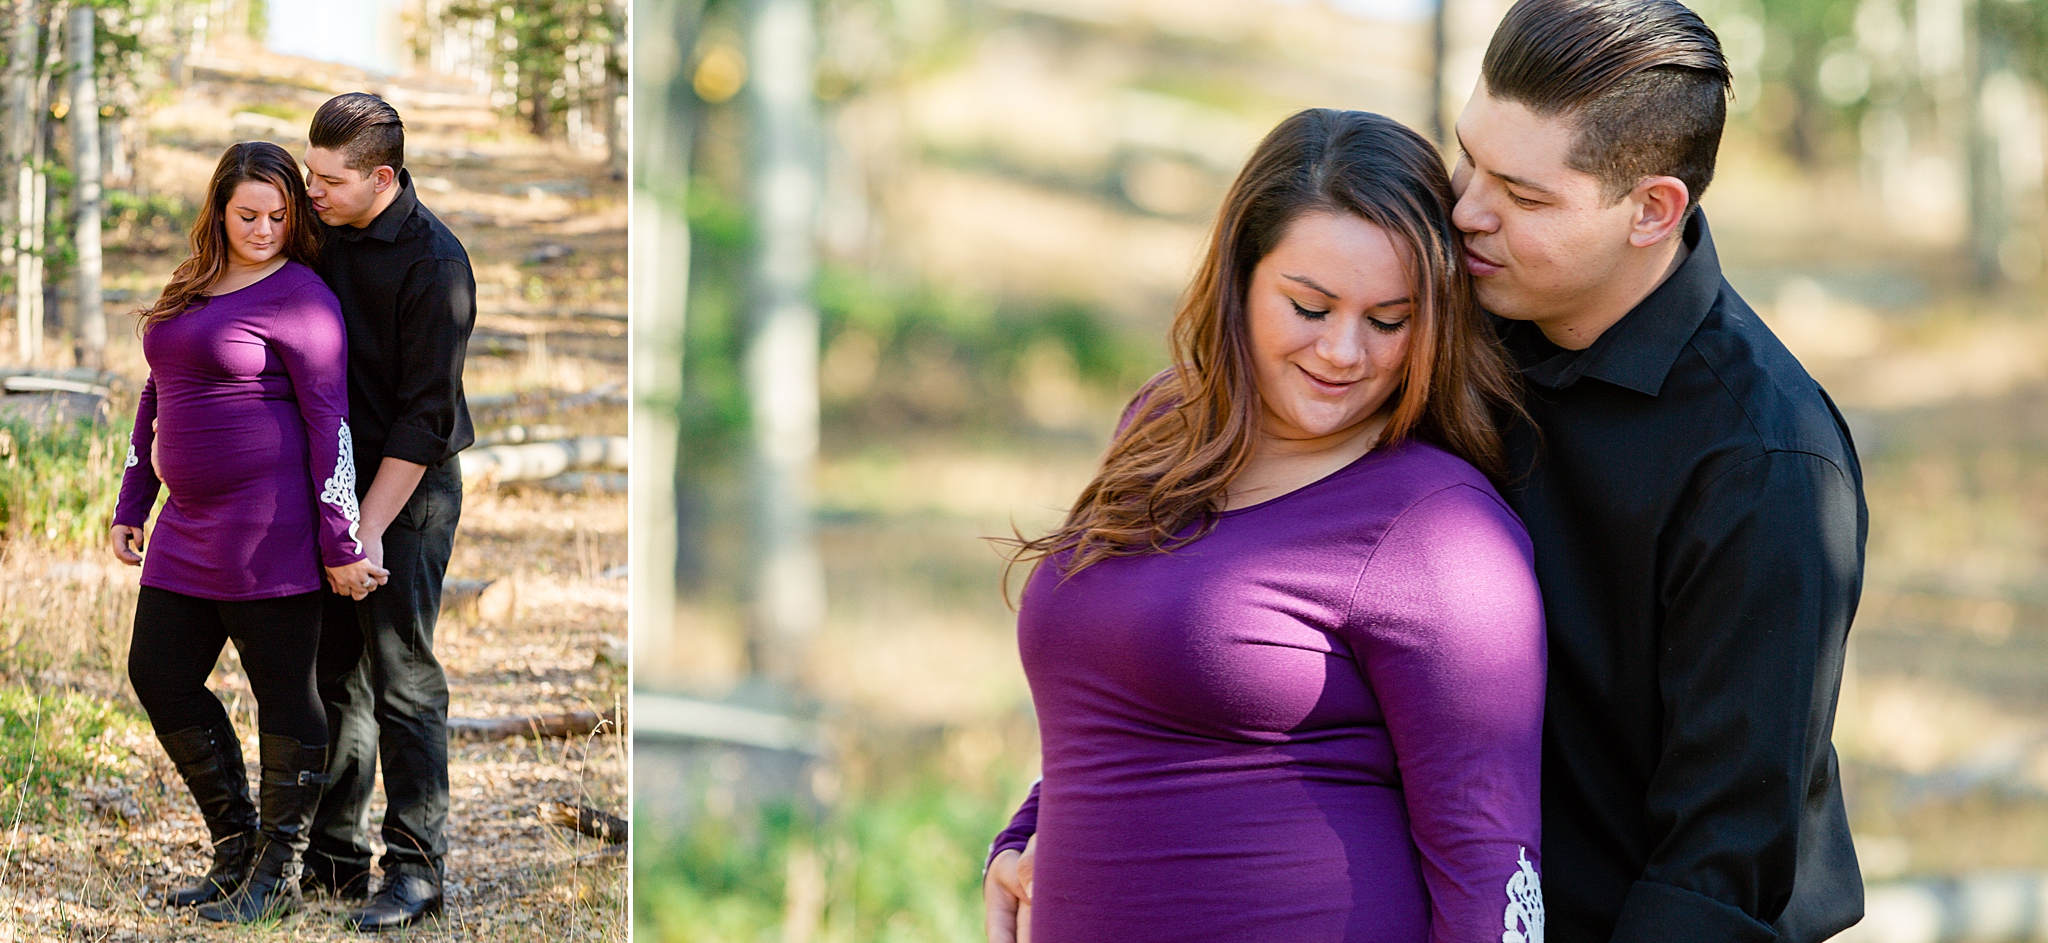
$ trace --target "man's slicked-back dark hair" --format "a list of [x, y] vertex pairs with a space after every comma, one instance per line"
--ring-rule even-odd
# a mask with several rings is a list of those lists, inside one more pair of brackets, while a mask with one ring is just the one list
[[319, 108], [312, 120], [308, 138], [311, 146], [342, 153], [346, 167], [366, 174], [378, 166], [389, 166], [396, 172], [403, 169], [404, 155], [403, 124], [396, 110], [382, 99], [369, 93], [351, 92], [331, 98]]
[[1568, 116], [1577, 133], [1567, 164], [1600, 179], [1609, 202], [1619, 200], [1646, 176], [1673, 176], [1686, 183], [1693, 207], [1710, 183], [1725, 122], [1731, 73], [1716, 35], [1697, 14], [1675, 0], [1518, 0], [1505, 16], [1486, 53], [1481, 72], [1486, 92], [1499, 101], [1519, 103], [1542, 117]]

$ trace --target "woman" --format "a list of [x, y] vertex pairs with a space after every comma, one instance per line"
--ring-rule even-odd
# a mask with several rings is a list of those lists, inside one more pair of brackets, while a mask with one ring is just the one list
[[[290, 912], [298, 903], [299, 856], [324, 776], [328, 733], [314, 678], [323, 578], [328, 588], [360, 598], [384, 576], [354, 539], [358, 518], [347, 410], [345, 332], [337, 300], [308, 266], [317, 251], [315, 216], [294, 159], [276, 144], [256, 142], [232, 145], [218, 164], [191, 235], [192, 251], [139, 324], [151, 375], [141, 395], [110, 539], [121, 561], [143, 567], [129, 660], [130, 680], [160, 740], [198, 803], [213, 840], [213, 865], [204, 877], [168, 897], [175, 906], [203, 905], [198, 914], [207, 920], [243, 922]], [[260, 814], [251, 802], [237, 733], [206, 681], [227, 639], [233, 639], [258, 705], [262, 775]], [[170, 493], [144, 557], [143, 527], [161, 486]]]
[[986, 886], [992, 940], [1026, 929], [1038, 942], [1172, 940], [1541, 941], [1538, 782], [1545, 660], [1541, 611], [1526, 533], [1487, 480], [1504, 468], [1493, 414], [1513, 408], [1509, 369], [1474, 304], [1450, 213], [1454, 198], [1436, 150], [1414, 133], [1378, 115], [1311, 109], [1287, 119], [1262, 142], [1226, 198], [1207, 257], [1173, 325], [1174, 366], [1137, 395], [1096, 476], [1059, 530], [1021, 545], [1019, 559], [1036, 561], [1019, 610], [1019, 646], [1042, 728], [1044, 777], [995, 846]]

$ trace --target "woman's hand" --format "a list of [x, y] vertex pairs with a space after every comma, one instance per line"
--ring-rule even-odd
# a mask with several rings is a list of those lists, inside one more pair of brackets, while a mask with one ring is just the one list
[[143, 562], [141, 554], [144, 548], [144, 533], [141, 527], [115, 524], [110, 527], [109, 537], [114, 554], [124, 563], [131, 566], [139, 566]]
[[325, 567], [330, 589], [337, 594], [348, 596], [355, 600], [362, 600], [372, 591], [388, 582], [389, 571], [366, 558], [342, 567]]
[[1029, 923], [1036, 837], [1032, 835], [1021, 853], [1013, 849], [1007, 849], [998, 854], [989, 866], [984, 885], [986, 913], [985, 924], [989, 943], [1030, 943]]

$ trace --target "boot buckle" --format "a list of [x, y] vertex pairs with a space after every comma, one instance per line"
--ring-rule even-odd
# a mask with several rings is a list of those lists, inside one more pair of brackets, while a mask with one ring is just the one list
[[308, 770], [299, 770], [295, 785], [301, 786], [314, 785], [327, 785], [331, 783], [331, 776], [323, 772], [316, 772]]

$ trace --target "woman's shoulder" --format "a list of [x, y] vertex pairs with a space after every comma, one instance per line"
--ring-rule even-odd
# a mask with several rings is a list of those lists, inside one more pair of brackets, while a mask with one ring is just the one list
[[297, 261], [289, 261], [272, 277], [280, 279], [279, 287], [287, 299], [302, 304], [311, 304], [330, 309], [338, 314], [340, 310], [337, 297], [325, 282], [312, 268]]
[[1438, 445], [1419, 439], [1411, 438], [1381, 450], [1381, 460], [1373, 467], [1376, 488], [1393, 487], [1417, 499], [1449, 489], [1485, 498], [1495, 503], [1504, 503], [1490, 480], [1473, 465]]

